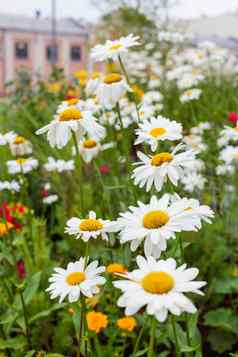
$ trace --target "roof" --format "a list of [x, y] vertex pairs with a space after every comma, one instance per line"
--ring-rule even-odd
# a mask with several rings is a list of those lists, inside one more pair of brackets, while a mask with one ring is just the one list
[[231, 38], [238, 38], [238, 15], [234, 14], [225, 14], [220, 16], [210, 17], [202, 17], [195, 19], [189, 20], [187, 24], [188, 24], [188, 30], [198, 36], [206, 37], [210, 37]]
[[[5, 30], [27, 32], [32, 32], [51, 33], [52, 29], [52, 19], [49, 17], [44, 18], [42, 17], [30, 17], [18, 15], [0, 14], [0, 30]], [[63, 18], [56, 21], [56, 29], [58, 34], [77, 35], [82, 35], [87, 36], [88, 32], [86, 26], [79, 20], [71, 18]]]

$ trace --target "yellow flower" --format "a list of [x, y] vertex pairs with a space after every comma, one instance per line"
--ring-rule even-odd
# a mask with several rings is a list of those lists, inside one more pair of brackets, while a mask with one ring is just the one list
[[127, 331], [132, 332], [137, 325], [137, 323], [135, 319], [135, 318], [128, 316], [130, 317], [124, 317], [120, 319], [117, 320], [117, 326], [122, 330], [123, 330]]
[[69, 308], [68, 311], [71, 316], [73, 316], [75, 314], [75, 310], [73, 308]]
[[56, 83], [49, 83], [48, 86], [48, 91], [51, 93], [59, 93], [62, 87], [62, 83], [58, 82], [54, 82]]
[[106, 315], [100, 312], [90, 311], [92, 312], [87, 313], [86, 317], [88, 328], [91, 331], [93, 331], [97, 333], [98, 334], [102, 329], [106, 328], [108, 324], [108, 320]]
[[133, 91], [137, 99], [137, 100], [141, 100], [144, 95], [144, 93], [142, 89], [137, 85], [133, 85], [132, 88]]
[[8, 231], [14, 227], [10, 222], [4, 223], [0, 222], [0, 237], [5, 235], [9, 232]]
[[74, 77], [78, 79], [79, 80], [86, 80], [88, 77], [88, 72], [85, 70], [79, 70], [81, 71], [77, 71], [73, 73]]
[[100, 298], [99, 300], [99, 296], [95, 295], [97, 296], [93, 296], [88, 298], [86, 298], [85, 302], [86, 300], [86, 305], [92, 307], [90, 308], [95, 308], [95, 307], [99, 302]]
[[119, 263], [111, 263], [113, 264], [109, 264], [106, 269], [107, 272], [110, 273], [125, 273], [127, 271], [123, 265]]

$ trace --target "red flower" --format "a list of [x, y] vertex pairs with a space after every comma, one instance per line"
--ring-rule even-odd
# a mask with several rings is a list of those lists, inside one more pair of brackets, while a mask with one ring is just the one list
[[110, 172], [110, 168], [106, 165], [102, 165], [101, 167], [100, 165], [100, 172], [103, 174], [108, 174]]
[[42, 193], [41, 191], [42, 197], [48, 197], [49, 195], [49, 191], [45, 189], [42, 189]]
[[231, 112], [228, 114], [228, 118], [231, 122], [236, 124], [238, 120], [238, 116], [235, 112]]
[[24, 279], [25, 275], [26, 275], [25, 270], [25, 265], [23, 260], [19, 260], [17, 263], [17, 268], [19, 279]]

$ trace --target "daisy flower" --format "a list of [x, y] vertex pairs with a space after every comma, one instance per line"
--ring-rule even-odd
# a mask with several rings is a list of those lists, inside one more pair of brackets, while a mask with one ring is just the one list
[[107, 233], [113, 231], [113, 223], [108, 220], [103, 220], [99, 218], [96, 218], [96, 214], [94, 211], [90, 211], [88, 217], [84, 219], [82, 219], [74, 217], [68, 220], [66, 224], [65, 233], [66, 233], [70, 235], [75, 235], [76, 240], [77, 239], [81, 239], [85, 242], [86, 242], [91, 238], [96, 239], [101, 236], [104, 240], [108, 240], [108, 236]]
[[50, 205], [58, 201], [58, 195], [54, 194], [50, 195], [47, 195], [49, 196], [43, 198], [42, 200], [43, 204]]
[[238, 160], [238, 147], [231, 146], [227, 146], [220, 152], [219, 159], [223, 161], [228, 165]]
[[74, 161], [72, 160], [67, 161], [63, 160], [56, 160], [52, 157], [50, 157], [49, 156], [48, 161], [45, 165], [44, 163], [44, 169], [49, 172], [56, 171], [60, 173], [74, 170]]
[[92, 137], [96, 139], [100, 139], [104, 138], [105, 134], [105, 128], [97, 123], [95, 118], [90, 111], [81, 111], [74, 105], [65, 108], [60, 109], [56, 115], [54, 120], [50, 123], [36, 132], [37, 135], [39, 135], [47, 132], [47, 138], [51, 146], [52, 147], [56, 147], [60, 149], [64, 147], [72, 137], [72, 130], [78, 139], [86, 132]]
[[81, 293], [86, 296], [90, 297], [98, 292], [97, 286], [105, 284], [105, 278], [101, 277], [100, 274], [105, 271], [105, 267], [101, 266], [98, 267], [98, 261], [94, 261], [87, 265], [86, 262], [86, 258], [82, 257], [77, 261], [69, 263], [66, 269], [60, 268], [54, 268], [55, 273], [49, 278], [50, 286], [46, 289], [50, 294], [50, 298], [53, 299], [59, 297], [59, 303], [61, 303], [67, 296], [70, 303], [74, 302], [79, 300]]
[[102, 76], [102, 73], [98, 72], [93, 72], [95, 73], [92, 73], [91, 77], [88, 81], [86, 87], [86, 92], [87, 96], [91, 96], [95, 95], [97, 88], [100, 83], [100, 80]]
[[122, 75], [118, 73], [110, 73], [105, 76], [101, 81], [97, 88], [96, 92], [96, 96], [100, 104], [104, 107], [109, 110], [113, 108], [126, 93], [127, 91], [131, 91], [131, 90], [126, 81]]
[[17, 135], [14, 139], [10, 141], [10, 148], [12, 155], [17, 156], [22, 156], [31, 154], [33, 150], [32, 145], [30, 142], [31, 141], [26, 140], [23, 136]]
[[135, 142], [135, 145], [140, 144], [146, 141], [151, 147], [151, 151], [156, 151], [159, 141], [170, 140], [178, 140], [182, 138], [182, 126], [181, 124], [161, 116], [156, 117], [158, 118], [152, 117], [151, 119], [145, 120], [139, 125], [139, 129], [136, 130], [136, 135], [138, 136]]
[[9, 144], [15, 139], [16, 135], [12, 130], [11, 132], [10, 132], [3, 134], [0, 133], [0, 146], [5, 146], [3, 145]]
[[161, 190], [163, 185], [167, 180], [167, 176], [171, 182], [177, 187], [178, 181], [182, 176], [186, 167], [191, 167], [195, 158], [195, 153], [193, 150], [189, 150], [182, 152], [178, 152], [182, 149], [186, 148], [186, 146], [182, 144], [178, 144], [172, 152], [162, 152], [155, 155], [149, 157], [141, 152], [136, 153], [141, 161], [142, 162], [135, 163], [138, 167], [134, 169], [132, 176], [135, 184], [141, 188], [145, 186], [147, 193], [151, 188], [153, 184], [158, 192]]
[[20, 186], [18, 182], [14, 180], [10, 181], [0, 181], [0, 191], [7, 190], [15, 192], [19, 192], [20, 190]]
[[165, 194], [159, 199], [153, 196], [148, 204], [145, 204], [139, 201], [137, 207], [130, 206], [128, 211], [120, 214], [115, 228], [120, 232], [119, 237], [122, 244], [127, 242], [131, 243], [130, 247], [132, 251], [136, 250], [140, 244], [144, 241], [144, 247], [145, 255], [148, 256], [152, 255], [156, 257], [160, 256], [161, 251], [165, 251], [167, 247], [167, 240], [176, 238], [175, 233], [185, 231], [197, 231], [200, 226], [201, 221], [197, 214], [192, 214], [192, 212], [187, 209], [190, 208], [186, 198], [185, 200], [179, 198], [171, 202], [171, 195]]
[[95, 61], [104, 61], [108, 59], [117, 60], [119, 56], [125, 53], [127, 53], [129, 48], [131, 47], [140, 45], [141, 44], [137, 41], [139, 40], [139, 36], [133, 36], [133, 34], [131, 34], [125, 37], [122, 37], [118, 40], [110, 41], [112, 40], [107, 40], [104, 45], [99, 44], [97, 45], [92, 49], [91, 56]]
[[183, 103], [190, 102], [188, 101], [194, 100], [198, 100], [200, 97], [202, 93], [203, 92], [199, 89], [195, 88], [187, 90], [180, 96], [180, 101]]
[[221, 147], [227, 144], [231, 141], [232, 142], [237, 142], [238, 140], [238, 126], [233, 127], [225, 126], [225, 127], [221, 132], [219, 136], [218, 142], [218, 146]]
[[[79, 151], [83, 159], [86, 163], [90, 163], [94, 158], [98, 156], [99, 153], [103, 151], [111, 148], [115, 146], [115, 143], [100, 144], [100, 142], [95, 140], [89, 139], [85, 139], [80, 141], [79, 141], [78, 145], [79, 147]], [[73, 146], [73, 155], [75, 155], [75, 149]]]
[[145, 258], [138, 256], [136, 260], [139, 268], [127, 274], [121, 275], [126, 280], [120, 280], [113, 282], [114, 286], [122, 291], [122, 296], [118, 299], [117, 306], [125, 308], [125, 315], [133, 315], [139, 311], [142, 307], [146, 307], [146, 313], [155, 317], [159, 322], [163, 322], [167, 319], [168, 313], [179, 316], [184, 312], [193, 313], [197, 311], [193, 303], [183, 293], [195, 293], [200, 295], [204, 295], [200, 290], [207, 283], [204, 281], [194, 281], [200, 271], [196, 268], [186, 268], [186, 264], [177, 267], [175, 260], [171, 258], [164, 260], [156, 260], [152, 257]]
[[7, 166], [9, 174], [26, 173], [28, 173], [34, 169], [38, 167], [38, 162], [36, 159], [32, 158], [19, 158], [19, 159], [7, 161]]

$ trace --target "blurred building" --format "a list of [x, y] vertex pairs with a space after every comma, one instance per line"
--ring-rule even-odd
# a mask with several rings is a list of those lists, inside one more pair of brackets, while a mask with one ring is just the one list
[[66, 76], [85, 67], [87, 62], [87, 51], [89, 35], [86, 26], [71, 18], [61, 19], [55, 22], [50, 18], [45, 18], [41, 17], [39, 11], [35, 17], [31, 17], [7, 15], [0, 15], [0, 93], [4, 93], [4, 84], [14, 79], [17, 71], [21, 68], [27, 68], [33, 73], [42, 77], [46, 77], [50, 72], [53, 64], [63, 68]]
[[235, 50], [236, 52], [238, 49], [238, 13], [229, 13], [222, 15], [211, 17], [204, 16], [187, 21], [187, 25], [186, 28], [189, 32], [194, 34], [199, 41], [208, 40], [212, 41], [223, 47], [227, 47]]

